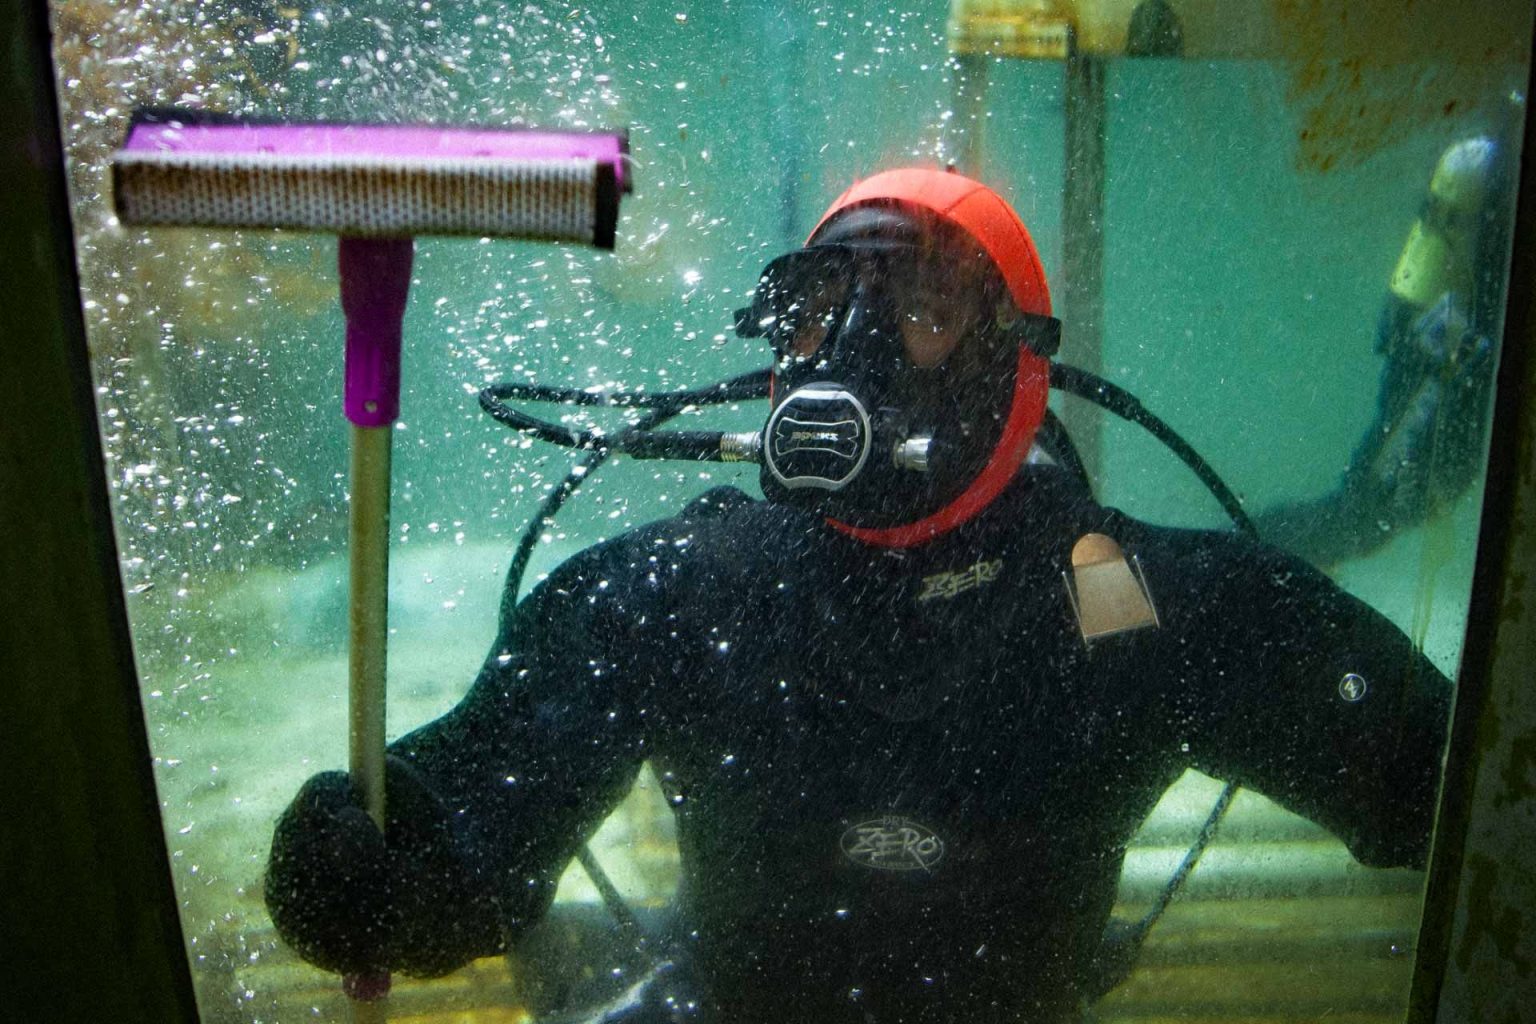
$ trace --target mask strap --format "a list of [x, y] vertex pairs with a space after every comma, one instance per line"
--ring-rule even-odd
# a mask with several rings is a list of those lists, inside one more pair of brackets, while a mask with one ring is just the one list
[[827, 522], [831, 527], [861, 542], [881, 547], [904, 548], [926, 542], [961, 525], [978, 515], [1004, 490], [1027, 456], [1036, 430], [1044, 416], [1049, 387], [1049, 363], [1024, 346], [1020, 346], [1013, 399], [1004, 431], [987, 464], [962, 494], [936, 513], [915, 522], [887, 528], [867, 528], [859, 527], [828, 517]]

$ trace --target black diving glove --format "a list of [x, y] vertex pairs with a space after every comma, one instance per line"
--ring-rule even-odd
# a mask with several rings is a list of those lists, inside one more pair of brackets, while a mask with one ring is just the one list
[[472, 868], [474, 860], [454, 831], [447, 808], [410, 764], [392, 756], [386, 760], [386, 840], [363, 809], [361, 797], [344, 772], [326, 772], [309, 779], [277, 822], [265, 882], [265, 903], [280, 936], [306, 960], [322, 968], [346, 974], [369, 974], [391, 969], [418, 976], [442, 975], [477, 957], [501, 952], [505, 945], [494, 896]]

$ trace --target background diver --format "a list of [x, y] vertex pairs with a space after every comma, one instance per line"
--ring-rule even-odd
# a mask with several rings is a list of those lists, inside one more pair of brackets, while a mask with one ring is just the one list
[[1383, 359], [1374, 415], [1333, 488], [1319, 496], [1272, 506], [1254, 516], [1264, 539], [1325, 567], [1370, 553], [1402, 530], [1441, 513], [1473, 485], [1482, 466], [1493, 373], [1494, 341], [1501, 329], [1511, 213], [1511, 147], [1490, 136], [1476, 136], [1450, 144], [1437, 161], [1422, 206], [1393, 269], [1377, 326], [1375, 348]]
[[1029, 453], [1042, 423], [1057, 332], [1044, 273], [1025, 226], [998, 194], [956, 173], [898, 169], [859, 182], [833, 204], [804, 247], [771, 262], [737, 328], [773, 345], [773, 401], [763, 437], [762, 502], [729, 487], [709, 491], [676, 516], [636, 528], [571, 557], [520, 602], [506, 594], [497, 638], [471, 690], [454, 710], [390, 744], [387, 842], [366, 818], [344, 773], [321, 773], [303, 787], [276, 827], [264, 894], [278, 932], [307, 960], [334, 971], [438, 974], [510, 948], [547, 910], [564, 867], [651, 761], [676, 815], [682, 868], [673, 926], [657, 943], [670, 967], [609, 1019], [802, 1022], [1068, 1021], [1124, 972], [1105, 938], [1127, 842], [1165, 790], [1188, 767], [1250, 787], [1331, 830], [1366, 865], [1421, 866], [1427, 853], [1451, 685], [1389, 621], [1296, 557], [1230, 532], [1158, 528], [1098, 505], [1074, 473]]

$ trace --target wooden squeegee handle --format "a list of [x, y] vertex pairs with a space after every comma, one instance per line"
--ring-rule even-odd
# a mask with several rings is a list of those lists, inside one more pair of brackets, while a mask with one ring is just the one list
[[[390, 529], [391, 427], [351, 427], [350, 516], [349, 693], [349, 772], [370, 817], [383, 832], [385, 819], [386, 668], [387, 660], [387, 591]], [[386, 1018], [389, 974], [351, 977], [344, 980], [354, 1024], [381, 1024]]]
[[354, 784], [361, 792], [365, 809], [382, 832], [384, 825], [384, 776], [387, 645], [387, 591], [390, 527], [391, 427], [351, 427], [350, 510], [349, 549], [350, 564], [349, 635], [349, 771]]

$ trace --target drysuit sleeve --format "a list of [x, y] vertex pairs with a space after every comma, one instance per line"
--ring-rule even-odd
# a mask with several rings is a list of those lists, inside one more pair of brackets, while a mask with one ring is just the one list
[[503, 614], [498, 638], [470, 691], [451, 712], [391, 744], [389, 753], [409, 765], [447, 808], [463, 858], [500, 916], [504, 940], [512, 940], [546, 911], [567, 862], [630, 788], [644, 754], [644, 672], [629, 657], [628, 615], [645, 616], [635, 604], [636, 594], [623, 588], [622, 553], [609, 546], [582, 553], [560, 567], [522, 602]]
[[1449, 713], [1451, 684], [1389, 620], [1300, 560], [1229, 537], [1200, 542], [1175, 544], [1184, 573], [1162, 573], [1166, 599], [1159, 661], [1168, 673], [1164, 700], [1173, 741], [1187, 744], [1195, 768], [1256, 790], [1339, 835], [1360, 862], [1375, 866], [1422, 866], [1427, 856]]

